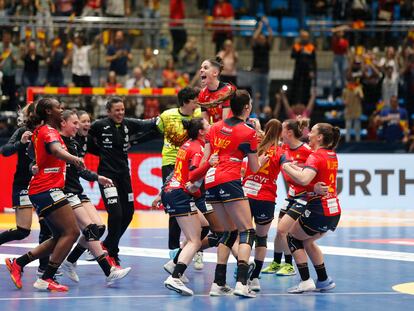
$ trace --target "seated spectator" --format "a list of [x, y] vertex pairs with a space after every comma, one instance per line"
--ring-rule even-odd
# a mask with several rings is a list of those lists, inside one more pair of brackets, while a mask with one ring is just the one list
[[399, 107], [398, 100], [397, 96], [392, 96], [390, 102], [390, 107], [384, 107], [380, 113], [379, 120], [381, 125], [379, 137], [389, 143], [396, 142], [401, 142], [405, 143], [408, 139], [408, 115], [406, 109]]
[[140, 66], [136, 66], [133, 71], [133, 76], [129, 79], [127, 81], [125, 85], [126, 88], [150, 88], [151, 84], [149, 80], [143, 75], [143, 71], [141, 67]]
[[345, 114], [344, 112], [346, 132], [345, 136], [346, 142], [351, 142], [351, 129], [354, 129], [355, 139], [358, 143], [361, 138], [361, 120], [360, 120], [362, 113], [362, 100], [364, 96], [361, 84], [354, 78], [350, 77], [350, 79], [347, 84], [346, 88], [343, 90], [342, 95], [345, 107]]
[[179, 76], [178, 72], [175, 70], [175, 66], [173, 58], [172, 57], [167, 59], [165, 68], [164, 69], [162, 73], [163, 87], [173, 87], [173, 88], [177, 86], [177, 79]]
[[200, 64], [200, 55], [198, 51], [196, 38], [194, 36], [190, 36], [192, 37], [189, 37], [180, 54], [181, 63], [182, 67], [181, 67], [183, 71], [185, 71], [189, 73], [191, 79], [195, 76], [198, 71]]
[[159, 67], [159, 65], [158, 60], [156, 55], [154, 55], [153, 50], [151, 47], [146, 47], [144, 50], [143, 54], [143, 58], [140, 63], [141, 68], [142, 68], [144, 74], [150, 81], [152, 85], [155, 85], [156, 77], [156, 71]]
[[40, 86], [39, 77], [39, 65], [40, 61], [44, 59], [46, 54], [46, 46], [44, 40], [40, 41], [42, 50], [41, 54], [37, 53], [36, 42], [37, 41], [31, 40], [26, 45], [23, 49], [21, 57], [24, 63], [24, 66], [22, 76], [22, 84], [24, 87], [33, 86]]
[[222, 50], [217, 54], [223, 61], [223, 67], [220, 78], [220, 81], [225, 82], [229, 82], [237, 86], [237, 70], [238, 54], [235, 50], [233, 42], [229, 39], [224, 42]]
[[108, 76], [107, 74], [107, 79], [105, 83], [105, 87], [110, 88], [122, 88], [122, 84], [118, 82], [117, 81], [117, 76], [115, 72], [113, 71], [109, 71]]

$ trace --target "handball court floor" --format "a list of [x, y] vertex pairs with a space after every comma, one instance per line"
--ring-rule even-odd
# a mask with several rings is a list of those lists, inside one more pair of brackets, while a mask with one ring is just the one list
[[[60, 282], [70, 286], [68, 293], [55, 293], [39, 292], [32, 287], [35, 277], [37, 262], [25, 268], [22, 290], [15, 289], [4, 264], [4, 258], [23, 254], [36, 244], [38, 232], [37, 218], [34, 218], [34, 227], [30, 236], [24, 240], [10, 243], [0, 246], [0, 311], [28, 310], [32, 311], [95, 310], [139, 310], [144, 307], [150, 310], [290, 310], [300, 311], [347, 310], [400, 310], [414, 306], [414, 212], [398, 211], [389, 212], [380, 211], [344, 212], [337, 232], [330, 233], [319, 242], [325, 254], [325, 260], [328, 272], [334, 279], [337, 285], [336, 289], [328, 293], [311, 293], [300, 295], [287, 294], [286, 289], [298, 283], [298, 276], [288, 277], [278, 277], [274, 275], [261, 275], [262, 290], [256, 299], [245, 299], [237, 297], [209, 297], [208, 292], [214, 276], [215, 258], [214, 250], [204, 252], [204, 269], [196, 272], [191, 265], [186, 273], [190, 280], [190, 286], [196, 294], [192, 297], [183, 297], [163, 287], [163, 282], [167, 276], [162, 267], [168, 259], [167, 240], [167, 217], [161, 212], [140, 212], [136, 214], [131, 226], [121, 241], [121, 256], [123, 266], [131, 266], [132, 270], [128, 276], [117, 284], [111, 287], [105, 285], [104, 277], [97, 264], [80, 260], [78, 267], [80, 281], [77, 285], [64, 276], [59, 278]], [[14, 214], [0, 214], [0, 230], [14, 227]], [[229, 264], [227, 282], [234, 287], [235, 281], [233, 277], [234, 261]], [[273, 245], [269, 243], [267, 261], [271, 261]], [[269, 241], [273, 241], [276, 224], [269, 234]], [[315, 277], [313, 267], [310, 274]]]

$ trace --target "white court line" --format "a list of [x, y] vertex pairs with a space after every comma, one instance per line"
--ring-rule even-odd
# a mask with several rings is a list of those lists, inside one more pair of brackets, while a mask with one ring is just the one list
[[[107, 296], [109, 295], [101, 296], [76, 296], [54, 297], [50, 296], [44, 297], [1, 297], [0, 301], [32, 300], [58, 300], [81, 299], [114, 299], [137, 298], [174, 298], [179, 296], [166, 295], [127, 295]], [[387, 295], [407, 295], [407, 294], [396, 292], [331, 292], [329, 293], [312, 293], [300, 294], [278, 293], [259, 294], [259, 296], [273, 297], [278, 296], [289, 297], [320, 296], [364, 296]], [[196, 294], [192, 297], [211, 297], [207, 294]], [[227, 296], [230, 297], [236, 297], [234, 296]]]
[[[358, 248], [339, 247], [329, 246], [320, 246], [322, 252], [326, 255], [344, 256], [353, 257], [375, 259], [388, 260], [395, 261], [414, 262], [414, 253], [378, 250]], [[126, 256], [141, 257], [156, 258], [169, 259], [169, 250], [165, 249], [151, 248], [125, 247], [120, 247], [120, 255]], [[33, 243], [12, 243], [1, 245], [4, 247], [34, 248], [39, 244]], [[209, 262], [216, 263], [216, 253], [205, 252], [203, 258], [204, 262]], [[16, 255], [10, 254], [6, 256], [0, 253], [0, 260], [0, 264], [4, 264], [4, 259], [2, 260], [1, 258], [10, 257], [16, 257]], [[268, 250], [273, 250], [273, 243], [268, 243]], [[274, 258], [267, 257], [264, 262], [271, 262]], [[236, 262], [234, 258], [230, 257], [228, 262], [233, 263]], [[82, 261], [78, 264], [93, 264], [90, 262]]]

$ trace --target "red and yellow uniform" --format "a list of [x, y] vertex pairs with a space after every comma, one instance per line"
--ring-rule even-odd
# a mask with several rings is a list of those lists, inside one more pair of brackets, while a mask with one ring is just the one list
[[208, 189], [222, 183], [241, 179], [241, 170], [243, 158], [249, 153], [255, 153], [257, 148], [257, 142], [256, 131], [249, 126], [243, 121], [237, 118], [234, 117], [218, 122], [211, 127], [207, 140], [207, 141], [211, 146], [211, 152], [219, 155], [219, 164], [215, 167], [210, 169], [207, 174], [205, 182], [206, 184], [206, 189]]
[[172, 178], [168, 181], [161, 195], [162, 202], [166, 210], [171, 216], [178, 217], [197, 214], [197, 208], [204, 214], [212, 212], [211, 207], [206, 206], [204, 199], [200, 190], [194, 193], [190, 193], [186, 188], [186, 185], [189, 181], [193, 183], [203, 178], [205, 174], [210, 167], [209, 163], [207, 162], [200, 166], [201, 159], [203, 158], [205, 141], [198, 140], [189, 140], [182, 145], [178, 151], [176, 162]]
[[[209, 90], [206, 86], [201, 90], [198, 96], [198, 101], [201, 107], [201, 111], [207, 112], [208, 116], [209, 116], [208, 121], [212, 124], [222, 120], [223, 108], [230, 108], [230, 102], [229, 95], [235, 92], [236, 88], [234, 85], [228, 83], [220, 82], [218, 88], [215, 90]], [[207, 103], [218, 100], [221, 98], [228, 98], [222, 102], [215, 107], [209, 108], [203, 107], [203, 103]], [[232, 116], [231, 110], [227, 118]]]
[[64, 188], [65, 182], [66, 162], [57, 158], [50, 153], [50, 145], [54, 143], [60, 143], [62, 147], [66, 150], [66, 147], [63, 140], [57, 130], [47, 125], [44, 125], [37, 128], [32, 135], [32, 140], [35, 156], [36, 165], [38, 166], [39, 170], [38, 174], [34, 175], [29, 184], [29, 195], [40, 193], [48, 190], [52, 188]]
[[266, 201], [275, 202], [277, 195], [277, 186], [276, 181], [280, 171], [280, 166], [284, 160], [285, 156], [284, 151], [281, 147], [277, 146], [273, 146], [265, 153], [270, 159], [264, 164], [262, 166], [257, 173], [252, 173], [248, 166], [244, 177], [243, 184], [244, 191], [248, 198], [254, 199], [262, 201]]
[[245, 198], [241, 183], [241, 170], [244, 157], [250, 153], [256, 153], [257, 145], [257, 140], [256, 131], [248, 125], [243, 120], [234, 117], [220, 121], [212, 126], [206, 140], [211, 146], [211, 154], [217, 154], [219, 158], [218, 166], [210, 168], [205, 177], [206, 197], [206, 201], [213, 202], [226, 202]]
[[[336, 180], [338, 168], [338, 161], [336, 153], [334, 151], [321, 148], [311, 154], [308, 158], [305, 164], [305, 168], [313, 169], [317, 174], [309, 186], [309, 190], [310, 194], [307, 202], [312, 202], [313, 200], [320, 199], [323, 209], [323, 214], [326, 216], [332, 216], [339, 215], [341, 211], [337, 195], [337, 187]], [[318, 182], [324, 182], [328, 187], [328, 195], [323, 196], [313, 193], [313, 185]]]
[[[167, 184], [165, 188], [166, 190], [171, 189], [181, 189], [188, 192], [185, 186], [189, 181], [194, 182], [203, 177], [207, 171], [210, 166], [207, 161], [203, 166], [199, 167], [204, 154], [204, 147], [205, 143], [201, 140], [189, 140], [182, 145], [177, 153], [177, 157], [175, 166], [173, 176]], [[192, 194], [193, 196], [198, 197], [201, 195], [200, 190], [196, 191], [198, 192]]]
[[[282, 147], [285, 151], [285, 156], [288, 161], [296, 161], [298, 166], [303, 167], [306, 161], [309, 156], [313, 151], [305, 142], [298, 147], [294, 149], [289, 148], [288, 144], [284, 144]], [[289, 185], [288, 196], [289, 198], [298, 196], [302, 195], [306, 193], [306, 187], [295, 184], [285, 173], [284, 176]]]

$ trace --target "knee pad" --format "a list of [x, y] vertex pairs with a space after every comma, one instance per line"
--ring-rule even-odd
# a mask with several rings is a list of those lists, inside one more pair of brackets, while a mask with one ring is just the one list
[[12, 235], [14, 239], [12, 240], [21, 240], [25, 238], [30, 235], [31, 230], [29, 229], [22, 228], [18, 226], [17, 225], [16, 229], [10, 229], [9, 231]]
[[239, 235], [240, 238], [239, 241], [240, 244], [248, 244], [252, 247], [256, 237], [255, 230], [253, 229], [248, 229], [248, 230], [240, 232]]
[[200, 238], [201, 242], [208, 234], [210, 230], [209, 231], [209, 226], [204, 226], [206, 227], [202, 227], [201, 234], [201, 240]]
[[91, 224], [87, 226], [82, 232], [87, 242], [88, 241], [99, 241], [99, 229], [97, 225], [95, 224]]
[[106, 226], [104, 225], [97, 225], [99, 232], [99, 239], [103, 236], [106, 230]]
[[295, 238], [290, 234], [288, 234], [287, 239], [288, 244], [290, 251], [292, 254], [296, 251], [304, 248], [303, 243], [304, 242]]
[[224, 233], [222, 232], [212, 232], [207, 236], [208, 240], [208, 243], [209, 247], [217, 247], [219, 245], [220, 241]]
[[256, 242], [255, 247], [263, 247], [267, 248], [267, 236], [257, 236], [256, 234]]
[[230, 231], [232, 232], [226, 231], [224, 232], [220, 240], [220, 243], [224, 244], [226, 246], [231, 249], [233, 246], [236, 240], [237, 240], [238, 232], [237, 230], [233, 231]]

